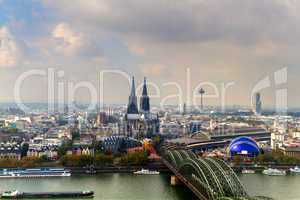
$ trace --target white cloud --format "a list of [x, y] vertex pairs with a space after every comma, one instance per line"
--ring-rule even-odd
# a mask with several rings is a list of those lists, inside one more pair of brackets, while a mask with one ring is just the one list
[[59, 23], [54, 29], [52, 33], [52, 37], [56, 40], [56, 45], [57, 43], [56, 49], [57, 51], [65, 54], [66, 55], [72, 55], [78, 52], [83, 45], [84, 42], [83, 39], [82, 35], [78, 33], [75, 33], [71, 28], [69, 24], [65, 23]]
[[92, 60], [93, 64], [97, 65], [101, 65], [105, 64], [106, 61], [104, 57], [100, 56], [96, 56], [92, 58], [91, 57], [91, 62]]
[[158, 64], [154, 64], [156, 65], [151, 65], [143, 66], [143, 70], [142, 70], [144, 74], [152, 76], [162, 76], [166, 69], [167, 71], [168, 67], [166, 65]]
[[[265, 1], [257, 0], [224, 0], [220, 2], [219, 0], [195, 0], [183, 1], [179, 0], [167, 1], [155, 0], [151, 1], [135, 0], [122, 1], [118, 0], [112, 0], [108, 1], [100, 0], [92, 0], [88, 1], [80, 0], [74, 0], [71, 5], [68, 0], [61, 0], [59, 1], [48, 1], [46, 5], [51, 6], [60, 11], [64, 18], [72, 21], [83, 26], [88, 26], [93, 27], [99, 30], [129, 35], [157, 42], [193, 42], [198, 41], [203, 42], [219, 40], [226, 40], [240, 45], [256, 43], [263, 34], [267, 34], [272, 38], [282, 36], [284, 30], [294, 28], [299, 23], [295, 20], [299, 15], [297, 9], [300, 5], [298, 1], [292, 0], [288, 0], [284, 1], [280, 0]], [[298, 31], [294, 35], [297, 35]]]
[[14, 38], [10, 32], [7, 27], [0, 27], [0, 67], [4, 67], [4, 68], [8, 67], [12, 67], [16, 65], [19, 61], [20, 57], [20, 51]]
[[[253, 0], [189, 0], [185, 1], [179, 0], [166, 1], [156, 0], [149, 1], [145, 0], [108, 0], [71, 0], [61, 0], [57, 1], [45, 0], [45, 15], [54, 16], [50, 21], [45, 20], [39, 37], [29, 35], [27, 43], [35, 48], [34, 59], [40, 59], [39, 66], [48, 65], [60, 66], [70, 71], [72, 75], [83, 79], [89, 74], [95, 74], [95, 66], [124, 66], [125, 71], [149, 75], [161, 80], [185, 80], [185, 70], [188, 66], [191, 70], [192, 80], [194, 84], [204, 80], [220, 82], [235, 81], [243, 84], [232, 97], [236, 102], [249, 101], [245, 97], [247, 91], [259, 77], [270, 74], [280, 66], [293, 66], [298, 74], [300, 59], [297, 54], [300, 48], [300, 28], [299, 0], [273, 0], [269, 1]], [[2, 61], [11, 66], [15, 63], [13, 50], [14, 42], [9, 45], [11, 50], [2, 51]], [[299, 84], [297, 78], [293, 78], [289, 84], [295, 87]], [[21, 29], [20, 24], [15, 24], [16, 28]], [[27, 37], [22, 35], [22, 40]], [[38, 16], [33, 16], [38, 20]]]
[[144, 48], [141, 46], [137, 44], [133, 44], [135, 43], [131, 44], [131, 42], [129, 45], [128, 43], [128, 48], [131, 53], [138, 55], [144, 55], [145, 53], [145, 48]]

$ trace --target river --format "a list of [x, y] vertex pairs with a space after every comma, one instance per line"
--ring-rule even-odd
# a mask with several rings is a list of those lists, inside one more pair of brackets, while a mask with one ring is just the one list
[[[193, 199], [195, 198], [187, 188], [180, 186], [172, 187], [169, 183], [169, 176], [165, 174], [154, 176], [149, 176], [126, 174], [107, 174], [74, 176], [63, 178], [44, 178], [40, 179], [36, 178], [30, 179], [0, 179], [0, 191], [11, 190], [17, 189], [21, 191], [66, 191], [93, 190], [96, 194], [94, 200], [182, 200]], [[278, 200], [300, 200], [300, 176], [270, 177], [258, 174], [240, 175], [241, 180], [251, 195], [260, 195], [272, 197]]]

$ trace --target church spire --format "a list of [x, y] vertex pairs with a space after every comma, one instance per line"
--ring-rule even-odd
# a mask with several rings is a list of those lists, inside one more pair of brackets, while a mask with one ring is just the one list
[[131, 91], [129, 98], [128, 106], [127, 109], [127, 113], [130, 114], [138, 114], [137, 101], [135, 85], [135, 81], [133, 76], [132, 78]]
[[133, 75], [132, 80], [131, 88], [131, 92], [130, 96], [136, 96], [135, 89], [135, 80]]
[[144, 82], [142, 94], [140, 101], [140, 106], [141, 112], [146, 113], [148, 113], [150, 110], [150, 101], [147, 90], [146, 77], [144, 77]]
[[146, 83], [146, 77], [144, 77], [144, 82], [142, 94], [144, 96], [148, 96], [147, 88]]

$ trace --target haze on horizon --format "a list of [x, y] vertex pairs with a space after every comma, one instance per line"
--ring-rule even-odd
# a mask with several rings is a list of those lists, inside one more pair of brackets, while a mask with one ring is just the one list
[[[264, 106], [271, 106], [275, 104], [276, 91], [285, 87], [288, 91], [288, 107], [300, 107], [299, 83], [300, 64], [300, 2], [296, 0], [193, 0], [182, 1], [178, 0], [127, 0], [88, 0], [61, 0], [57, 1], [45, 0], [0, 0], [0, 102], [14, 101], [14, 87], [17, 79], [25, 72], [34, 69], [47, 71], [50, 66], [55, 72], [55, 88], [59, 82], [76, 84], [81, 81], [88, 81], [99, 89], [99, 73], [103, 70], [119, 70], [125, 72], [129, 77], [134, 75], [140, 85], [144, 76], [160, 88], [162, 98], [153, 98], [153, 104], [160, 102], [166, 95], [177, 94], [178, 88], [164, 84], [177, 82], [182, 90], [184, 103], [188, 95], [188, 83], [193, 88], [201, 82], [210, 82], [220, 89], [223, 84], [234, 83], [226, 92], [226, 105], [249, 105], [252, 88], [263, 79], [269, 78], [270, 87], [261, 90]], [[105, 103], [127, 103], [129, 92], [129, 85], [127, 80], [115, 74], [105, 76]], [[24, 82], [21, 88], [21, 96], [24, 101], [35, 102], [47, 100], [47, 76], [34, 76]], [[274, 73], [282, 69], [287, 69], [287, 81], [277, 84]], [[76, 100], [81, 101], [88, 101], [90, 97], [85, 89], [81, 88], [76, 93]], [[204, 101], [211, 105], [220, 105], [220, 99], [208, 98]], [[168, 103], [176, 103], [177, 99], [168, 99]], [[155, 90], [150, 84], [150, 94]], [[190, 72], [190, 82], [186, 79]]]

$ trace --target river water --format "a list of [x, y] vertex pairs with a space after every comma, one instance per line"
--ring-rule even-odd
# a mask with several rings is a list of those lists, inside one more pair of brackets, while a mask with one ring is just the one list
[[[116, 174], [85, 175], [60, 178], [44, 178], [40, 179], [36, 178], [30, 179], [0, 179], [0, 191], [11, 190], [17, 189], [21, 191], [26, 191], [30, 192], [37, 191], [64, 191], [93, 190], [96, 194], [94, 199], [97, 200], [190, 200], [195, 198], [187, 188], [180, 186], [172, 187], [169, 183], [169, 176], [165, 174], [154, 176], [149, 176], [126, 174]], [[271, 177], [258, 174], [240, 175], [241, 180], [251, 195], [260, 195], [272, 197], [278, 200], [300, 200], [300, 176], [293, 176]]]

